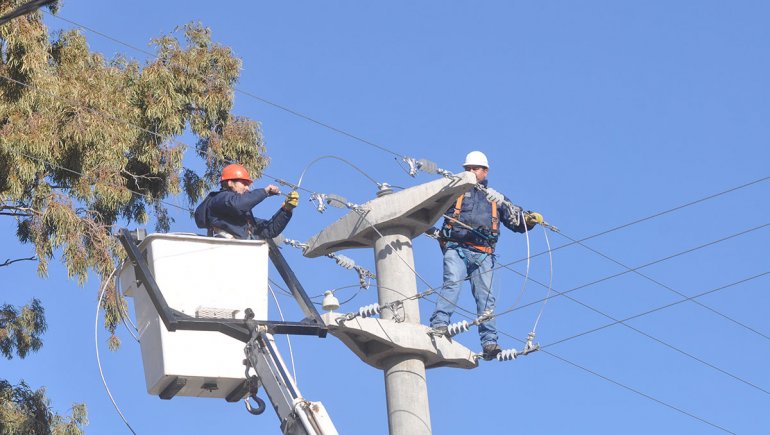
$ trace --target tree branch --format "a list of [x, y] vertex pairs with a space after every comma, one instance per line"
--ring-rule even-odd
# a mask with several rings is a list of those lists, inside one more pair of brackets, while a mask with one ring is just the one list
[[8, 266], [16, 262], [23, 261], [34, 261], [38, 259], [34, 256], [27, 258], [22, 258], [11, 260], [12, 259], [7, 259], [4, 263], [0, 263], [0, 267], [3, 267]]

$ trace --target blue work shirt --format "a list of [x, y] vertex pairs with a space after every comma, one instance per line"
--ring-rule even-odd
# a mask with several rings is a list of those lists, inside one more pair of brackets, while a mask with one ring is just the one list
[[211, 192], [198, 207], [195, 214], [202, 213], [205, 217], [205, 226], [209, 229], [216, 228], [226, 231], [238, 239], [269, 239], [278, 236], [285, 228], [292, 216], [292, 212], [286, 210], [282, 207], [268, 220], [257, 218], [252, 214], [252, 208], [269, 196], [264, 189], [258, 189], [240, 194], [224, 189], [217, 192]]
[[[451, 222], [451, 230], [448, 235], [444, 235], [444, 240], [461, 244], [466, 243], [494, 247], [497, 240], [497, 235], [491, 235], [492, 217], [492, 203], [488, 200], [485, 191], [474, 188], [464, 194], [460, 213], [457, 220], [473, 228], [472, 230], [446, 217], [442, 228], [446, 228]], [[497, 204], [499, 221], [512, 231], [522, 233], [532, 228], [527, 229], [521, 207], [515, 206], [513, 214], [504, 204]], [[454, 216], [455, 208], [454, 204], [444, 213], [448, 216]], [[480, 184], [486, 187], [488, 183], [485, 179]], [[510, 202], [506, 196], [506, 201]]]

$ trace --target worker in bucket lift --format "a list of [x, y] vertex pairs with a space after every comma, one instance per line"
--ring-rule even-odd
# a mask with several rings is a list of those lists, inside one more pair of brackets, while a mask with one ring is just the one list
[[[519, 206], [508, 207], [503, 204], [499, 204], [489, 195], [482, 190], [475, 188], [458, 197], [453, 206], [447, 210], [441, 230], [433, 228], [427, 231], [438, 238], [443, 254], [443, 284], [430, 321], [433, 335], [447, 335], [447, 328], [459, 297], [460, 290], [463, 280], [469, 279], [477, 308], [477, 315], [489, 317], [478, 325], [484, 360], [493, 359], [502, 351], [497, 342], [498, 337], [494, 318], [489, 318], [494, 314], [495, 300], [491, 288], [495, 258], [494, 251], [499, 235], [499, 226], [500, 222], [512, 231], [522, 233], [544, 222], [541, 214], [532, 212], [523, 212]], [[487, 187], [489, 167], [487, 157], [481, 151], [473, 151], [467, 154], [463, 166], [465, 170], [473, 173], [478, 184]]]
[[271, 239], [279, 235], [291, 219], [293, 209], [298, 205], [299, 197], [297, 192], [293, 191], [288, 194], [282, 206], [270, 219], [266, 220], [255, 218], [251, 209], [268, 197], [280, 194], [280, 189], [274, 185], [252, 190], [250, 188], [253, 181], [245, 167], [239, 164], [230, 164], [223, 168], [220, 181], [221, 191], [211, 192], [195, 210], [195, 220], [198, 227], [207, 229], [209, 236], [239, 239]]

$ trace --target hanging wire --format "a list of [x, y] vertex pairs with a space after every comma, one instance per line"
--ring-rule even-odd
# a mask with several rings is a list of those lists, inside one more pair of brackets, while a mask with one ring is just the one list
[[532, 330], [532, 334], [535, 334], [539, 321], [544, 311], [545, 306], [549, 299], [552, 290], [553, 276], [553, 257], [551, 253], [549, 237], [548, 236], [547, 231], [543, 226], [543, 231], [549, 254], [549, 280], [546, 295], [544, 299], [539, 312], [536, 319]]
[[[292, 346], [289, 334], [286, 334], [286, 337], [288, 345], [292, 370], [293, 378], [295, 384], [298, 384], [296, 373], [295, 363]], [[272, 287], [268, 283], [268, 288], [270, 291], [280, 315], [281, 321], [285, 321], [285, 320], [280, 304]]]
[[[136, 342], [140, 342], [139, 337], [135, 334], [139, 332], [137, 327], [131, 319], [127, 311], [127, 307], [124, 308], [123, 304], [118, 304], [118, 308], [122, 323], [126, 329], [135, 340]], [[116, 279], [116, 292], [122, 293], [121, 279]], [[125, 261], [122, 261], [116, 270], [122, 270]], [[131, 329], [127, 323], [127, 322], [131, 324]]]
[[116, 267], [104, 282], [100, 291], [96, 306], [96, 309], [94, 325], [94, 335], [95, 353], [99, 372], [102, 382], [115, 409], [129, 430], [135, 435], [136, 433], [131, 426], [121, 411], [114, 398], [108, 385], [105, 377], [103, 371], [100, 358], [98, 338], [98, 326], [99, 312], [104, 295], [107, 288], [107, 285], [111, 280], [117, 270]]
[[325, 155], [315, 159], [305, 166], [301, 174], [297, 183], [297, 187], [301, 186], [304, 176], [307, 171], [311, 167], [317, 162], [324, 159], [335, 159], [341, 161], [345, 163], [360, 173], [378, 187], [380, 187], [382, 184], [378, 182], [369, 175], [364, 171], [357, 166], [345, 159], [337, 156], [331, 155]]

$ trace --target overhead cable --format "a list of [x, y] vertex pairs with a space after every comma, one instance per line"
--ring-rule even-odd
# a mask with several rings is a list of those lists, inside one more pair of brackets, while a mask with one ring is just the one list
[[587, 335], [627, 321], [635, 319], [693, 300], [732, 287], [769, 275], [770, 271], [761, 273], [706, 291], [685, 298], [659, 307], [618, 320], [612, 322], [599, 327], [588, 330], [556, 341], [543, 346], [543, 348], [549, 347]]
[[[638, 268], [632, 268], [619, 261], [614, 259], [599, 251], [586, 245], [580, 241], [573, 239], [565, 234], [559, 233], [564, 237], [571, 241], [572, 241], [606, 259], [622, 267], [663, 288], [682, 297], [687, 297], [687, 295], [669, 286], [658, 281], [653, 278], [638, 271]], [[770, 339], [768, 336], [723, 313], [696, 300], [692, 300], [692, 302], [731, 322], [767, 339]], [[762, 227], [769, 225], [769, 224], [762, 225]]]
[[100, 376], [104, 387], [108, 395], [113, 406], [128, 429], [135, 435], [136, 433], [131, 426], [117, 404], [108, 385], [102, 369], [99, 350], [98, 335], [98, 326], [99, 312], [103, 298], [107, 288], [108, 283], [109, 283], [117, 270], [117, 268], [115, 268], [104, 282], [100, 291], [96, 306], [96, 311], [94, 325], [94, 333], [95, 355]]
[[[403, 158], [404, 156], [383, 146], [316, 119], [295, 110], [269, 100], [235, 86], [234, 91], [243, 95], [271, 106], [330, 130], [352, 139], [371, 146], [399, 158]], [[156, 54], [121, 41], [104, 33], [58, 15], [51, 14], [53, 17], [69, 23], [96, 34], [127, 47], [155, 58]]]

